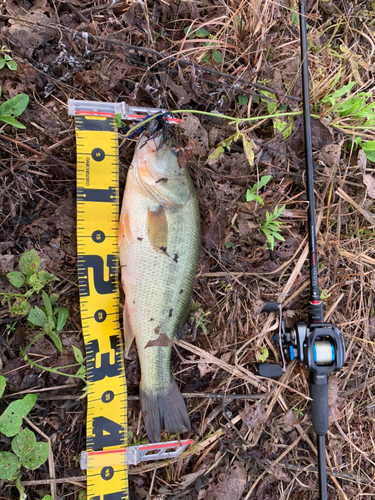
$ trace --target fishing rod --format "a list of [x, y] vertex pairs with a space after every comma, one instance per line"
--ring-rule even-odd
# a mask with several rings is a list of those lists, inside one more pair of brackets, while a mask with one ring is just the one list
[[307, 42], [306, 7], [305, 0], [299, 0], [299, 12], [301, 47], [303, 106], [305, 149], [306, 179], [306, 189], [308, 204], [308, 225], [307, 229], [309, 250], [310, 286], [310, 294], [308, 306], [307, 322], [297, 322], [291, 330], [286, 330], [282, 317], [281, 306], [273, 302], [267, 302], [262, 312], [279, 312], [279, 334], [273, 338], [280, 350], [283, 364], [259, 363], [258, 368], [259, 375], [267, 377], [279, 377], [286, 371], [286, 361], [295, 359], [302, 363], [309, 372], [309, 382], [311, 401], [312, 425], [317, 437], [319, 487], [320, 500], [327, 500], [327, 479], [325, 449], [325, 439], [328, 429], [328, 375], [341, 369], [345, 361], [346, 352], [343, 334], [336, 326], [324, 322], [323, 309], [323, 304], [320, 298], [318, 279], [318, 263], [316, 243], [316, 226], [313, 171], [312, 138], [310, 108]]

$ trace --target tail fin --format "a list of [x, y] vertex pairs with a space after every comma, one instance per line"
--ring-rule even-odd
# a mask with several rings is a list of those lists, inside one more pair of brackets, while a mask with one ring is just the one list
[[145, 415], [144, 420], [147, 435], [151, 442], [160, 442], [161, 436], [161, 429], [163, 428], [170, 433], [186, 432], [190, 430], [190, 422], [184, 400], [173, 377], [164, 393], [153, 393], [146, 391], [140, 390], [141, 408]]

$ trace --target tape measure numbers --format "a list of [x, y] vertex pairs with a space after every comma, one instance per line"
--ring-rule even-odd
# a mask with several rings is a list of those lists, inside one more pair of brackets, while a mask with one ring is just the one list
[[117, 454], [116, 463], [89, 463], [96, 455], [88, 453], [87, 500], [128, 500], [128, 484], [126, 454], [127, 436], [127, 396], [123, 354], [123, 344], [119, 324], [118, 255], [118, 208], [119, 204], [118, 183], [118, 137], [115, 117], [90, 115], [89, 105], [88, 110], [75, 115], [77, 151], [77, 232], [78, 266], [81, 316], [87, 357], [87, 377], [89, 384], [87, 416], [87, 451], [123, 449], [122, 457]]

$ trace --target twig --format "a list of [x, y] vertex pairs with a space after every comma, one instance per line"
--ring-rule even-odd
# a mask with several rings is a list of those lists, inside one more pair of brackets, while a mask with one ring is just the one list
[[368, 221], [373, 226], [375, 226], [375, 217], [372, 213], [365, 209], [364, 209], [358, 204], [344, 191], [340, 188], [339, 187], [336, 191], [337, 194], [346, 201], [359, 211]]

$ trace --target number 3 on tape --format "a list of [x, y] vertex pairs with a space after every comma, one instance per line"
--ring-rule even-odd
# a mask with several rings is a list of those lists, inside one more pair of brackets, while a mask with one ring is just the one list
[[[119, 449], [127, 447], [127, 398], [122, 339], [119, 327], [118, 250], [118, 141], [117, 128], [114, 116], [100, 116], [88, 107], [75, 114], [77, 153], [77, 231], [78, 265], [81, 316], [87, 356], [87, 376], [89, 385], [87, 415], [87, 451]], [[126, 459], [126, 451], [123, 456], [116, 464], [99, 467], [88, 464], [87, 491], [87, 500], [128, 500], [128, 483]]]

